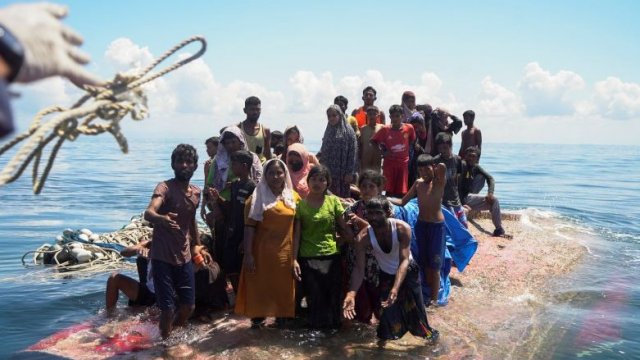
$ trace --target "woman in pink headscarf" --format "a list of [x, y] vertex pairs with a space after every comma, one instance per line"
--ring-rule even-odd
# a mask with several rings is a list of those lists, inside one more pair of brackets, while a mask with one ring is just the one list
[[309, 191], [308, 185], [306, 179], [312, 165], [309, 160], [309, 154], [304, 145], [300, 143], [294, 143], [289, 145], [286, 153], [287, 165], [294, 189], [303, 199], [308, 195]]

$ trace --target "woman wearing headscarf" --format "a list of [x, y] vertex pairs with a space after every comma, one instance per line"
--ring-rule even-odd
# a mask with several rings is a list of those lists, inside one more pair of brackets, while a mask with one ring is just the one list
[[296, 205], [300, 198], [294, 190], [286, 165], [280, 159], [271, 159], [265, 163], [263, 176], [245, 207], [244, 256], [235, 309], [236, 313], [250, 317], [252, 321], [252, 328], [259, 328], [266, 317], [272, 316], [278, 319], [295, 317], [295, 291], [294, 264], [294, 229]]
[[[288, 126], [285, 130], [284, 135], [284, 140], [287, 148], [285, 150], [282, 157], [283, 162], [287, 163], [287, 159], [288, 147], [296, 143], [304, 144], [304, 138], [300, 130], [297, 125]], [[308, 160], [309, 164], [313, 165], [317, 165], [319, 164], [318, 160], [314, 154], [308, 152]]]
[[322, 141], [320, 163], [326, 166], [330, 171], [332, 178], [330, 191], [337, 196], [345, 198], [350, 197], [350, 185], [355, 180], [357, 147], [357, 139], [352, 127], [347, 122], [344, 114], [338, 105], [332, 105], [326, 110], [328, 122]]
[[[248, 150], [247, 144], [241, 131], [237, 126], [228, 126], [222, 133], [220, 137], [220, 142], [221, 146], [213, 160], [211, 168], [207, 177], [207, 186], [212, 186], [219, 192], [221, 196], [227, 200], [230, 193], [229, 184], [236, 178], [230, 170], [230, 155], [234, 152], [240, 150]], [[254, 159], [249, 178], [258, 183], [262, 174], [262, 167], [258, 156], [252, 152]]]
[[[209, 189], [213, 188], [218, 191], [220, 197], [226, 200], [230, 200], [231, 194], [231, 189], [230, 185], [236, 177], [230, 169], [231, 165], [230, 155], [234, 152], [240, 150], [248, 150], [245, 140], [240, 129], [236, 126], [228, 126], [222, 133], [220, 137], [220, 145], [217, 153], [212, 162], [210, 170], [207, 178], [201, 209], [201, 216], [206, 219], [206, 209], [208, 205], [211, 208], [214, 215], [215, 222], [213, 232], [215, 240], [215, 248], [211, 249], [215, 255], [219, 255], [223, 253], [223, 243], [225, 227], [223, 223], [224, 219], [220, 208], [209, 194]], [[259, 158], [255, 153], [251, 153], [253, 157], [253, 162], [249, 177], [252, 181], [258, 183], [262, 175], [262, 168]]]
[[403, 111], [402, 118], [402, 123], [408, 123], [411, 117], [416, 111], [416, 99], [415, 94], [411, 91], [405, 91], [402, 96], [401, 101]]
[[309, 194], [309, 189], [306, 178], [312, 166], [309, 162], [309, 155], [304, 145], [300, 143], [293, 143], [288, 147], [287, 154], [287, 165], [293, 186], [296, 192], [304, 199]]

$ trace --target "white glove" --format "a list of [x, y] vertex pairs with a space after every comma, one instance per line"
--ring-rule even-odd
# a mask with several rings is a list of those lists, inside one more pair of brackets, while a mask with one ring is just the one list
[[81, 65], [89, 63], [89, 56], [77, 48], [83, 41], [81, 35], [59, 21], [67, 15], [67, 7], [49, 3], [34, 3], [32, 4], [18, 4], [0, 8], [0, 23], [7, 27], [21, 43], [25, 52], [25, 59], [15, 81], [26, 83], [57, 75], [65, 77], [79, 87], [85, 84], [94, 85], [101, 83], [99, 79], [92, 75]]

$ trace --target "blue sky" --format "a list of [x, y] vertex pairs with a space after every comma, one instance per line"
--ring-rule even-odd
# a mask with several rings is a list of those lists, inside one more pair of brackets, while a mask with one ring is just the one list
[[[640, 72], [638, 68], [640, 27], [633, 17], [640, 13], [640, 1], [528, 1], [461, 1], [456, 3], [424, 1], [385, 2], [359, 1], [197, 1], [185, 2], [115, 1], [67, 1], [71, 13], [65, 22], [85, 36], [84, 50], [92, 55], [91, 70], [106, 79], [134, 64], [143, 64], [191, 34], [205, 35], [210, 47], [201, 62], [169, 76], [149, 92], [153, 125], [146, 123], [126, 125], [132, 136], [160, 136], [169, 132], [177, 136], [198, 137], [210, 127], [212, 134], [225, 124], [242, 119], [242, 100], [251, 94], [263, 98], [263, 121], [273, 128], [282, 129], [288, 124], [299, 123], [308, 137], [320, 139], [326, 120], [324, 110], [338, 92], [350, 98], [350, 108], [361, 105], [361, 89], [370, 84], [378, 89], [378, 105], [385, 109], [399, 101], [403, 90], [415, 90], [419, 102], [444, 107], [459, 115], [466, 109], [474, 109], [486, 141], [542, 143], [611, 143], [638, 144], [634, 130], [640, 130]], [[71, 87], [57, 80], [20, 88], [24, 97], [15, 103], [24, 124], [42, 106], [65, 101], [69, 104], [78, 95]]]

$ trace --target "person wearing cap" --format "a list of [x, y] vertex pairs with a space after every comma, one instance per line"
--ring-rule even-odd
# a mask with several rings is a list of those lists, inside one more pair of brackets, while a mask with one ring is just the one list
[[367, 119], [366, 125], [361, 128], [358, 147], [359, 152], [358, 157], [360, 160], [360, 174], [366, 170], [373, 170], [379, 172], [381, 171], [382, 156], [379, 148], [370, 142], [371, 138], [384, 126], [382, 124], [376, 123], [379, 115], [379, 110], [375, 105], [371, 105], [366, 109]]
[[[363, 91], [362, 99], [365, 105], [353, 111], [352, 115], [357, 119], [358, 125], [361, 128], [366, 125], [367, 121], [366, 109], [370, 106], [374, 105], [377, 98], [377, 93], [375, 89], [371, 86], [367, 86]], [[380, 111], [379, 112], [375, 122], [385, 125], [386, 121], [384, 112]]]

